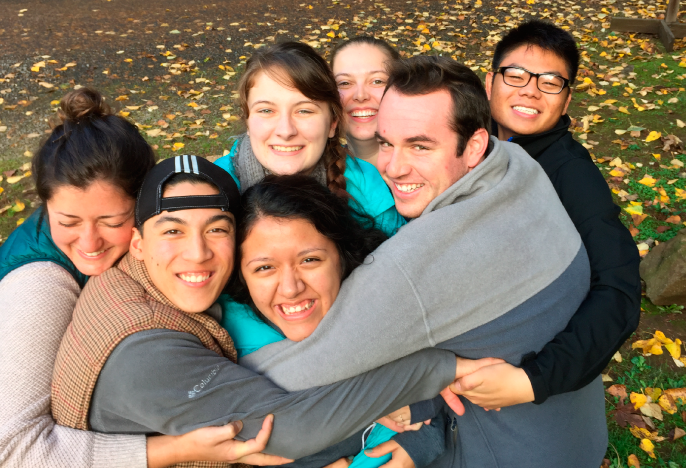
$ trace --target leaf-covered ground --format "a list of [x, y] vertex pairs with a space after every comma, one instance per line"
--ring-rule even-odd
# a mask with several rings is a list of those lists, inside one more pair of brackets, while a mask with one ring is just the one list
[[[235, 86], [245, 61], [256, 48], [290, 38], [307, 42], [327, 57], [335, 43], [358, 34], [373, 34], [396, 45], [403, 55], [444, 54], [463, 62], [483, 77], [489, 68], [494, 46], [507, 30], [525, 19], [542, 17], [572, 32], [583, 54], [570, 112], [575, 136], [590, 150], [622, 209], [622, 218], [633, 234], [641, 255], [675, 235], [686, 223], [686, 150], [686, 48], [682, 39], [671, 54], [652, 36], [612, 32], [610, 17], [659, 18], [665, 14], [666, 2], [605, 0], [595, 1], [510, 0], [388, 1], [353, 0], [271, 1], [236, 0], [214, 3], [150, 0], [114, 0], [45, 2], [38, 0], [4, 0], [0, 5], [0, 41], [4, 48], [0, 60], [0, 243], [38, 204], [30, 175], [30, 156], [48, 131], [60, 97], [72, 87], [90, 85], [102, 90], [126, 117], [136, 123], [161, 157], [188, 152], [210, 157], [224, 154], [230, 147], [229, 137], [241, 131]], [[686, 401], [676, 397], [661, 407], [671, 389], [686, 388], [686, 369], [678, 366], [667, 347], [676, 348], [678, 338], [686, 339], [686, 322], [679, 307], [656, 307], [646, 299], [640, 327], [606, 371], [611, 393], [606, 394], [610, 437], [606, 466], [686, 467], [686, 444], [683, 439], [671, 440], [686, 428]], [[664, 350], [661, 355], [631, 346], [638, 340], [656, 339]]]

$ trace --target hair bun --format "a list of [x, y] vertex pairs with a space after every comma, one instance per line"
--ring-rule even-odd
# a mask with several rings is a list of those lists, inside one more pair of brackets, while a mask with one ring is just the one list
[[105, 98], [97, 91], [91, 88], [86, 87], [71, 91], [64, 96], [60, 103], [60, 110], [59, 114], [60, 118], [63, 122], [70, 121], [76, 123], [87, 119], [104, 117], [113, 113], [110, 107], [105, 101]]

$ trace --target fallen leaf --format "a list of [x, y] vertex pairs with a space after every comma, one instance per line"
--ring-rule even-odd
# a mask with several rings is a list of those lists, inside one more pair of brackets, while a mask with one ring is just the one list
[[675, 388], [671, 389], [664, 390], [664, 394], [671, 396], [674, 400], [680, 399], [682, 403], [686, 403], [686, 388]]
[[683, 128], [686, 127], [686, 123], [685, 123], [679, 119], [678, 120], [677, 118], [676, 123], [679, 128]]
[[639, 408], [642, 413], [647, 416], [657, 419], [661, 421], [663, 420], [663, 416], [662, 411], [660, 406], [656, 403], [648, 402], [650, 403], [646, 403]]
[[643, 206], [641, 205], [636, 206], [634, 205], [630, 205], [626, 207], [624, 207], [624, 210], [628, 213], [632, 215], [642, 215], [643, 213]]
[[25, 204], [21, 202], [21, 201], [17, 199], [12, 207], [12, 209], [15, 213], [23, 211], [25, 208]]
[[657, 140], [661, 137], [661, 132], [651, 131], [645, 140], [645, 142], [651, 142]]
[[7, 182], [10, 184], [14, 184], [18, 182], [25, 177], [22, 175], [18, 176], [9, 177], [7, 178]]
[[647, 453], [651, 458], [656, 459], [656, 457], [654, 453], [654, 444], [648, 439], [642, 439], [640, 444], [639, 447]]
[[638, 459], [636, 455], [635, 454], [631, 454], [628, 458], [628, 467], [631, 468], [640, 468], [640, 464]]
[[172, 151], [177, 151], [185, 146], [183, 143], [177, 142], [175, 144], [174, 142], [172, 149], [174, 150]]
[[21, 218], [17, 220], [16, 226], [20, 226], [25, 220], [25, 218]]
[[639, 409], [644, 405], [647, 403], [647, 396], [633, 392], [630, 395], [630, 400], [632, 404], [633, 402], [634, 408], [635, 409]]
[[621, 363], [622, 361], [622, 356], [620, 352], [621, 351], [617, 351], [613, 356], [613, 358], [616, 362]]
[[669, 163], [675, 166], [682, 167], [684, 167], [684, 163], [681, 161], [677, 159], [674, 159]]
[[151, 137], [155, 137], [159, 135], [160, 134], [162, 130], [158, 128], [158, 129], [147, 130], [146, 134]]
[[[632, 220], [634, 224], [634, 226], [638, 227], [647, 217], [647, 215], [646, 214], [642, 214], [640, 215], [632, 215]], [[617, 361], [620, 362], [622, 361]]]
[[664, 394], [659, 397], [658, 403], [663, 410], [669, 414], [675, 414], [678, 410], [678, 409], [673, 397], [668, 394]]
[[622, 106], [618, 108], [618, 111], [626, 114], [630, 114], [630, 113], [627, 109], [627, 108]]
[[686, 435], [686, 431], [678, 427], [675, 427], [668, 435], [668, 439], [672, 441], [676, 441], [676, 440], [685, 436]]
[[127, 109], [132, 110], [136, 110], [140, 109], [141, 106], [126, 106]]
[[622, 402], [627, 398], [627, 394], [626, 387], [625, 385], [616, 384], [611, 386], [606, 389], [606, 392], [613, 396], [618, 397], [619, 397]]

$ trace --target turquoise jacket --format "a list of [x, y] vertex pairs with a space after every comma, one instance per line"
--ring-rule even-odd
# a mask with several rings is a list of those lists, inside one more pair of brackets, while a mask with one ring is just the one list
[[[222, 294], [218, 300], [223, 312], [221, 324], [229, 333], [234, 342], [239, 358], [243, 357], [269, 344], [286, 339], [285, 336], [258, 317], [249, 306], [237, 303], [228, 294]], [[372, 448], [391, 439], [397, 433], [376, 422], [365, 439], [364, 449]], [[391, 455], [375, 458], [367, 457], [363, 451], [355, 456], [353, 461], [349, 468], [377, 468], [391, 460]]]
[[12, 271], [24, 265], [34, 262], [49, 261], [57, 264], [67, 270], [77, 282], [82, 289], [89, 278], [80, 272], [71, 261], [54, 243], [50, 231], [49, 224], [45, 218], [43, 208], [37, 210], [19, 226], [15, 229], [5, 243], [0, 246], [0, 281]]
[[[346, 167], [344, 173], [346, 180], [346, 190], [352, 197], [350, 204], [352, 208], [358, 212], [364, 213], [374, 219], [375, 226], [391, 237], [398, 229], [408, 222], [397, 212], [392, 194], [374, 166], [367, 162], [347, 155], [346, 160]], [[232, 147], [230, 153], [216, 160], [216, 164], [231, 174], [240, 189], [240, 182], [237, 176], [233, 162], [238, 146], [238, 139]]]

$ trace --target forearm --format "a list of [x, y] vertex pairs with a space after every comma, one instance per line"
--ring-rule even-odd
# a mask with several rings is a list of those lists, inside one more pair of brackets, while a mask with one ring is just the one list
[[[531, 382], [535, 397], [534, 403], [542, 403], [550, 396], [577, 390], [587, 385], [597, 377], [607, 365], [614, 354], [637, 327], [640, 314], [640, 303], [611, 288], [602, 288], [591, 292], [567, 326], [532, 359], [522, 365]], [[597, 316], [598, 310], [605, 311], [602, 317]]]

